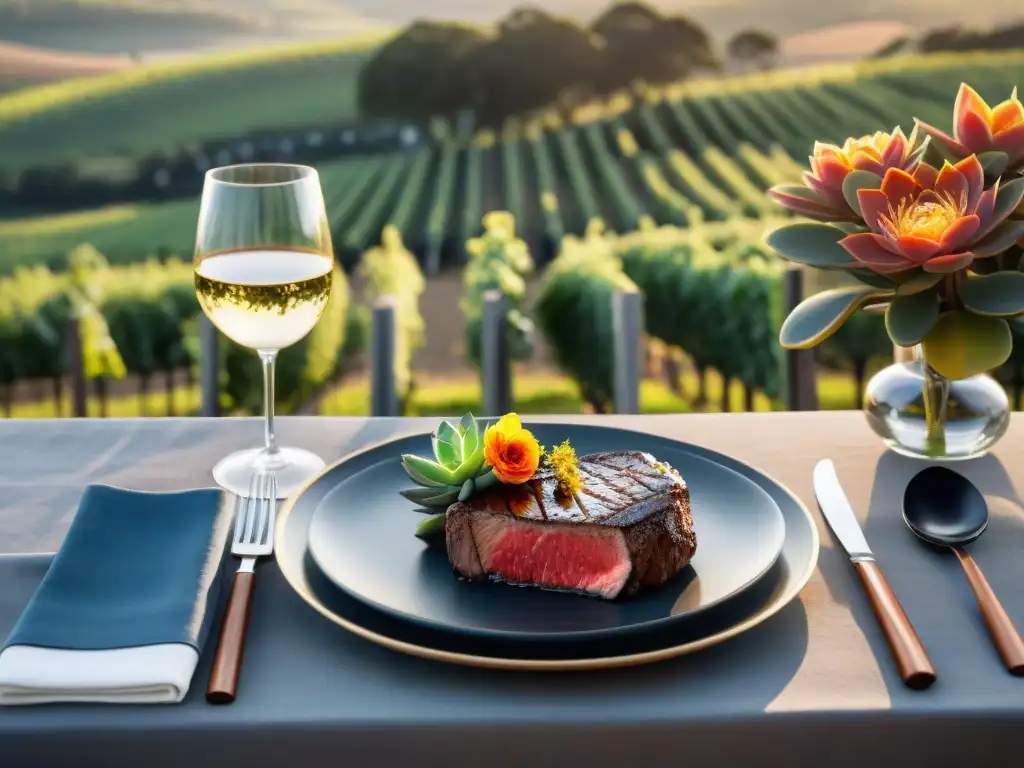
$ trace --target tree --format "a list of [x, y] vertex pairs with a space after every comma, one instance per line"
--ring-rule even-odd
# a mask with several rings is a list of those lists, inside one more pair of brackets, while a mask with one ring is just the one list
[[615, 4], [593, 22], [591, 30], [605, 41], [604, 64], [599, 85], [602, 91], [611, 92], [630, 85], [634, 81], [661, 83], [683, 79], [696, 69], [719, 67], [710, 37], [704, 29], [685, 17], [666, 17], [640, 1]]
[[912, 42], [910, 38], [906, 36], [898, 36], [891, 41], [880, 48], [869, 57], [872, 58], [885, 58], [902, 54], [907, 53], [912, 46]]
[[482, 125], [497, 125], [508, 116], [548, 106], [569, 91], [586, 94], [592, 94], [603, 62], [600, 43], [594, 36], [574, 23], [532, 8], [520, 8], [513, 11], [500, 22], [498, 36], [486, 45], [481, 46], [468, 55], [459, 70], [462, 81], [457, 88], [471, 94], [470, 103]]
[[381, 48], [361, 70], [358, 85], [359, 108], [365, 116], [424, 121], [465, 110], [473, 114], [477, 126], [498, 127], [507, 117], [553, 106], [564, 108], [609, 94], [638, 81], [658, 83], [680, 80], [699, 68], [719, 68], [719, 63], [707, 31], [684, 17], [666, 17], [639, 1], [616, 4], [587, 28], [534, 7], [515, 7], [488, 35], [475, 28], [450, 23], [416, 22]]
[[449, 114], [466, 105], [470, 95], [459, 89], [462, 79], [459, 74], [461, 64], [468, 53], [483, 45], [489, 38], [480, 30], [457, 24], [419, 21], [412, 24], [399, 35], [380, 48], [360, 71], [358, 82], [358, 98], [360, 111], [366, 115], [421, 120], [426, 120], [437, 114]]
[[730, 58], [741, 67], [754, 66], [763, 71], [771, 69], [775, 66], [778, 57], [779, 49], [778, 38], [770, 33], [757, 30], [746, 30], [738, 33], [729, 40], [727, 48]]

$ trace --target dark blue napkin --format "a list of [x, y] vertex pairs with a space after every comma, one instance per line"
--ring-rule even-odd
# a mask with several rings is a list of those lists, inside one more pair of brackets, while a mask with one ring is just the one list
[[7, 640], [4, 648], [20, 645], [79, 650], [113, 649], [182, 642], [202, 652], [219, 589], [219, 570], [233, 519], [232, 497], [216, 488], [167, 493], [140, 492], [101, 485], [87, 486], [66, 537], [49, 570]]

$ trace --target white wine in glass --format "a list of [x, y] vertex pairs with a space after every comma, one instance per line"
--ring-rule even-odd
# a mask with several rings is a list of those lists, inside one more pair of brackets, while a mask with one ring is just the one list
[[311, 167], [284, 164], [246, 164], [208, 170], [205, 180], [196, 239], [194, 284], [202, 310], [216, 328], [235, 343], [254, 350], [264, 364], [265, 446], [231, 453], [213, 468], [214, 479], [223, 488], [239, 495], [247, 494], [251, 475], [258, 470], [275, 472], [279, 497], [288, 497], [325, 467], [323, 459], [305, 450], [277, 445], [274, 427], [274, 365], [278, 351], [299, 342], [313, 329], [323, 313], [330, 296], [334, 266], [333, 248], [318, 176]]

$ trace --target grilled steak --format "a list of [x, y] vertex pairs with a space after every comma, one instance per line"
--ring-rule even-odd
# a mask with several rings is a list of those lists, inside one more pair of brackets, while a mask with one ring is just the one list
[[694, 555], [696, 545], [687, 486], [677, 471], [642, 452], [607, 452], [582, 456], [578, 462], [584, 489], [575, 497], [562, 497], [552, 470], [543, 467], [524, 485], [499, 485], [447, 508], [445, 533], [448, 556], [456, 572], [467, 579], [487, 579], [610, 598], [634, 594], [642, 587], [660, 585], [684, 568]]

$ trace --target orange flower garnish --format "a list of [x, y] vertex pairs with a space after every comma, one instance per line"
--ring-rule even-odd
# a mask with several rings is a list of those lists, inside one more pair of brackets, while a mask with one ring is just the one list
[[495, 477], [502, 483], [511, 484], [522, 484], [531, 478], [539, 466], [541, 451], [539, 443], [529, 431], [523, 428], [519, 418], [514, 412], [502, 417], [498, 422], [487, 429], [484, 438], [484, 454], [486, 462], [493, 467]]

